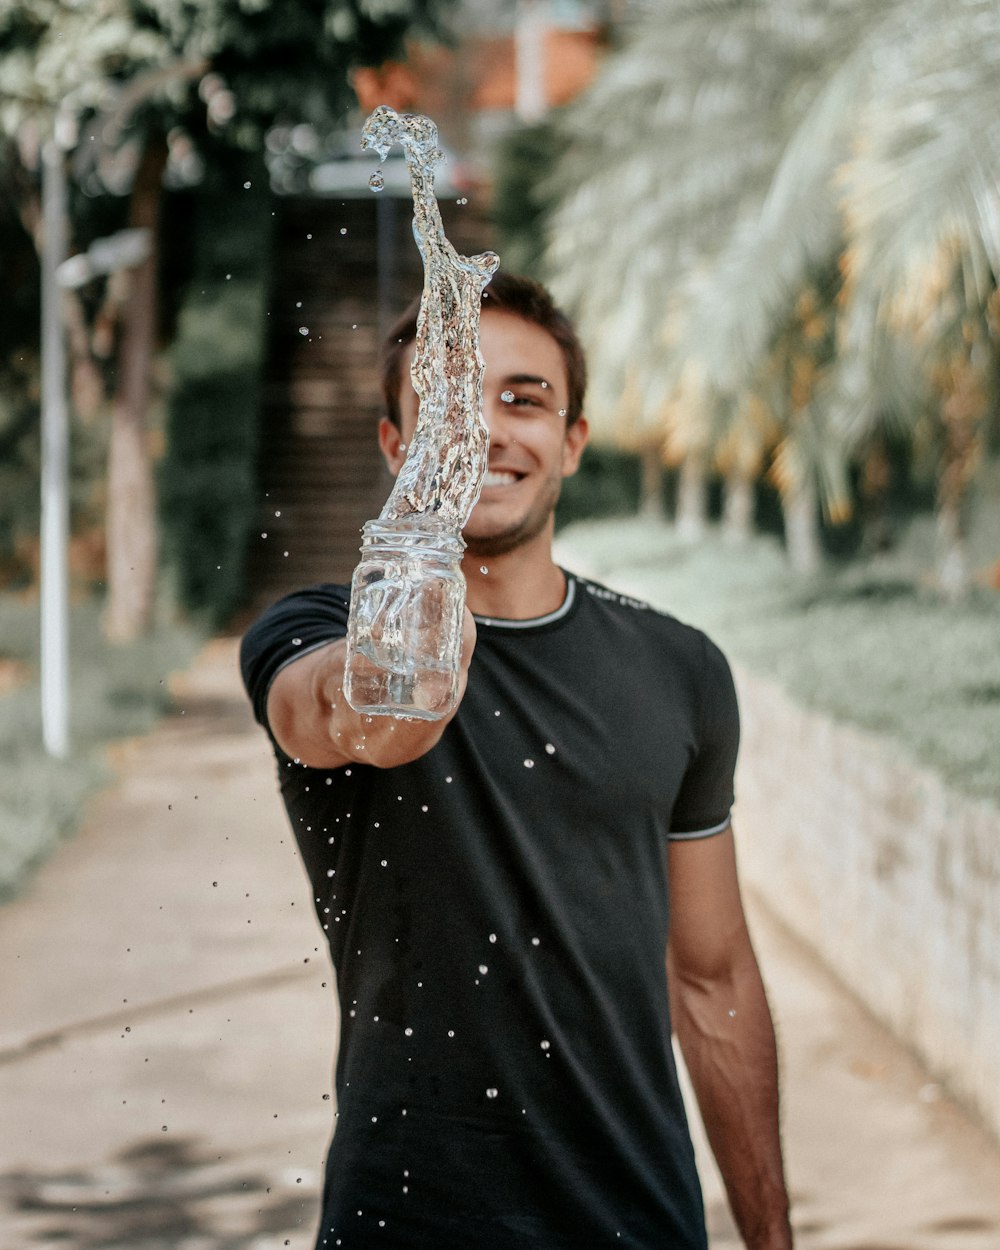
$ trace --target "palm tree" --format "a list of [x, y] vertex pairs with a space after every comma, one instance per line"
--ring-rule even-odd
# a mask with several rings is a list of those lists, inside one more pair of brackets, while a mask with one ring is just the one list
[[[911, 425], [937, 387], [940, 422], [955, 433], [948, 445], [967, 469], [977, 441], [957, 432], [975, 419], [971, 383], [934, 362], [948, 358], [955, 319], [945, 315], [957, 297], [965, 323], [979, 326], [965, 369], [986, 377], [984, 312], [1000, 271], [1000, 11], [992, 0], [916, 0], [815, 5], [799, 0], [774, 0], [765, 4], [662, 4], [645, 19], [573, 118], [581, 146], [557, 171], [566, 199], [556, 215], [549, 255], [557, 287], [578, 313], [595, 354], [599, 419], [612, 431], [623, 369], [629, 367], [648, 396], [641, 409], [651, 429], [663, 428], [664, 396], [683, 395], [692, 371], [730, 419], [739, 421], [812, 274], [838, 261], [846, 280], [838, 302], [837, 355], [822, 364], [807, 404], [772, 405], [788, 432], [774, 470], [788, 492], [799, 493], [803, 516], [816, 489], [836, 512], [844, 458], [885, 421]], [[951, 257], [958, 286], [933, 282], [944, 257]], [[944, 483], [969, 482], [966, 469], [940, 475]], [[735, 437], [722, 421], [720, 449]], [[945, 395], [964, 395], [948, 408]]]

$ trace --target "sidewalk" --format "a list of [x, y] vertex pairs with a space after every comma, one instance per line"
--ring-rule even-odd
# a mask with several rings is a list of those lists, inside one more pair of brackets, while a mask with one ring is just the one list
[[[0, 1109], [0, 1250], [310, 1250], [322, 1161], [332, 1120], [331, 1071], [335, 1018], [329, 969], [304, 878], [275, 790], [273, 764], [263, 735], [252, 725], [237, 682], [234, 642], [212, 643], [178, 689], [179, 711], [150, 736], [119, 751], [120, 782], [91, 805], [84, 829], [42, 870], [24, 896], [0, 910]], [[794, 941], [752, 904], [752, 924], [779, 1031], [783, 1059], [786, 1156], [800, 1250], [998, 1250], [1000, 1246], [1000, 1147], [986, 1137]], [[714, 1250], [735, 1250], [736, 1242], [710, 1163], [703, 1167]]]

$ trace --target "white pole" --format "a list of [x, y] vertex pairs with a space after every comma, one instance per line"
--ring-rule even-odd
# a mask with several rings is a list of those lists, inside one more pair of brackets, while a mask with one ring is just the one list
[[515, 54], [515, 112], [520, 121], [527, 124], [539, 123], [546, 115], [548, 105], [546, 85], [545, 44], [546, 18], [539, 0], [518, 0], [514, 38]]
[[66, 352], [61, 290], [55, 273], [64, 259], [66, 244], [66, 188], [64, 154], [53, 138], [44, 145], [42, 156], [43, 223], [41, 324], [42, 354], [42, 439], [40, 569], [41, 575], [41, 702], [43, 743], [49, 754], [63, 760], [69, 753], [68, 535], [69, 531], [68, 464], [68, 412], [66, 394]]

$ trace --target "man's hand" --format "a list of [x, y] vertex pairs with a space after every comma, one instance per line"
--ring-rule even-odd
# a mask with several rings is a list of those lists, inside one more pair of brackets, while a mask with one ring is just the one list
[[467, 686], [469, 668], [476, 643], [476, 627], [471, 613], [466, 607], [463, 628], [463, 643], [460, 664], [458, 698], [455, 708], [447, 717], [433, 721], [358, 714], [347, 702], [343, 692], [346, 639], [342, 639], [304, 655], [281, 670], [273, 682], [268, 696], [267, 711], [270, 728], [283, 751], [298, 762], [317, 768], [337, 768], [354, 761], [385, 769], [417, 760], [436, 744], [460, 705]]

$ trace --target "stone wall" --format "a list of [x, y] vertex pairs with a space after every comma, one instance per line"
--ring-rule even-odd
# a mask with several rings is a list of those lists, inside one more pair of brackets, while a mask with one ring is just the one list
[[1000, 812], [988, 804], [962, 799], [928, 771], [916, 766], [892, 745], [867, 732], [800, 708], [774, 685], [734, 665], [740, 695], [744, 730], [735, 815], [742, 875], [780, 919], [807, 941], [855, 994], [1000, 1136]]

